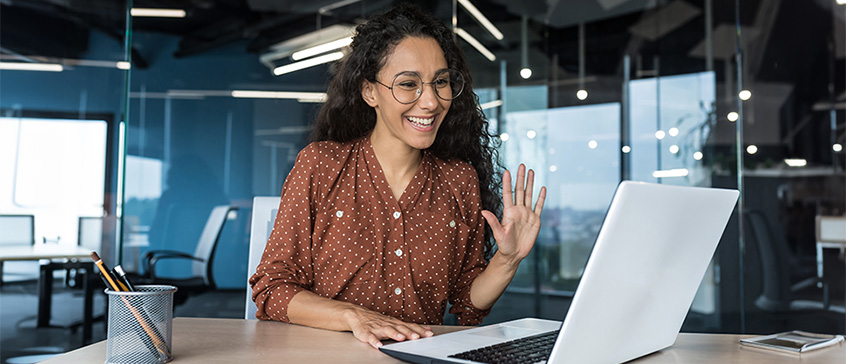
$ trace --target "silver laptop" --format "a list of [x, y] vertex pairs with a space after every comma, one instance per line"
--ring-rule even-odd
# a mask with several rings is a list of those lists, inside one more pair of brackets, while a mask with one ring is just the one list
[[[528, 318], [415, 340], [389, 344], [381, 347], [382, 352], [403, 360], [418, 363], [474, 363], [483, 362], [574, 363], [622, 363], [671, 346], [675, 340], [740, 194], [735, 190], [672, 186], [625, 181], [619, 185], [606, 216], [572, 302], [563, 322]], [[532, 348], [537, 348], [537, 353], [525, 353]]]

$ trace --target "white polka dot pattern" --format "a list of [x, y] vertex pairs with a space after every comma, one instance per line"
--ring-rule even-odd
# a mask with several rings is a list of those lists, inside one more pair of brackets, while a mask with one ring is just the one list
[[468, 163], [460, 161], [443, 161], [425, 152], [420, 166], [399, 200], [394, 197], [373, 151], [368, 137], [355, 142], [344, 144], [325, 142], [312, 143], [301, 152], [283, 187], [281, 202], [275, 225], [255, 274], [250, 278], [258, 319], [288, 321], [286, 309], [293, 295], [305, 289], [322, 296], [353, 303], [405, 321], [426, 324], [441, 324], [447, 301], [453, 304], [450, 312], [456, 314], [461, 325], [478, 324], [489, 311], [475, 308], [470, 301], [470, 284], [485, 268], [480, 194], [476, 172]]

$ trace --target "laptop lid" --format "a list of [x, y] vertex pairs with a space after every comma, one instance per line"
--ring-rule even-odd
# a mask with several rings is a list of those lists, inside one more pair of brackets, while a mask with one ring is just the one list
[[[606, 216], [581, 280], [566, 316], [548, 362], [553, 363], [621, 363], [665, 348], [673, 344], [734, 207], [739, 193], [733, 190], [675, 186], [626, 181], [619, 185]], [[421, 363], [440, 362], [468, 362], [448, 357], [453, 354], [559, 328], [557, 322], [522, 319], [433, 337], [386, 345], [381, 351], [404, 360]]]
[[620, 184], [608, 212], [550, 357], [549, 363], [621, 363], [671, 346], [675, 340], [740, 194], [735, 190], [674, 186], [625, 181]]

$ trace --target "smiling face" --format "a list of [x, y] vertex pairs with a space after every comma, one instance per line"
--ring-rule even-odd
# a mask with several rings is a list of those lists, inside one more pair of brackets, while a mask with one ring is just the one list
[[434, 143], [437, 132], [450, 107], [451, 102], [438, 97], [429, 83], [434, 80], [439, 71], [447, 69], [447, 63], [442, 50], [434, 38], [408, 37], [398, 43], [387, 57], [384, 65], [377, 75], [377, 80], [386, 85], [391, 86], [396, 76], [403, 73], [412, 72], [418, 74], [426, 84], [417, 100], [409, 104], [400, 103], [394, 97], [390, 89], [375, 82], [365, 82], [362, 88], [362, 98], [376, 111], [376, 123], [370, 141], [395, 148], [411, 148], [419, 150], [426, 149]]

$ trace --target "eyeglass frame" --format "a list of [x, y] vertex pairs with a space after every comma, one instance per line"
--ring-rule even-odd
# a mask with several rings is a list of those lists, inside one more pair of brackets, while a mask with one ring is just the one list
[[392, 86], [397, 78], [401, 75], [408, 73], [415, 74], [420, 80], [422, 86], [417, 90], [420, 90], [415, 99], [409, 102], [403, 102], [398, 99], [394, 92], [394, 87], [386, 85], [377, 79], [374, 81], [390, 90], [394, 99], [401, 104], [411, 104], [419, 100], [422, 94], [423, 87], [427, 84], [432, 85], [432, 88], [437, 97], [445, 101], [453, 101], [463, 93], [464, 85], [463, 74], [459, 71], [451, 69], [441, 69], [435, 75], [436, 77], [442, 73], [453, 72], [457, 73], [462, 79], [462, 86], [458, 94], [450, 99], [443, 98], [437, 90], [437, 87], [434, 85], [435, 81], [427, 82], [423, 81], [419, 73], [412, 71], [404, 71], [395, 75], [392, 81]]

